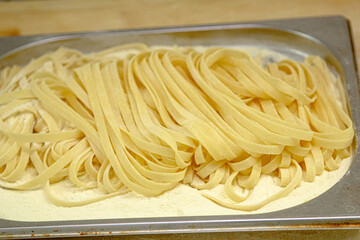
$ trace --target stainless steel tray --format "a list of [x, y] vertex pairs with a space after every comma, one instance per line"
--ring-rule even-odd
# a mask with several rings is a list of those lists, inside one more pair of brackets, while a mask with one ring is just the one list
[[263, 47], [284, 53], [290, 57], [300, 60], [309, 55], [318, 55], [326, 59], [327, 63], [334, 66], [340, 74], [348, 91], [350, 107], [357, 132], [354, 147], [356, 155], [350, 168], [344, 177], [332, 188], [315, 199], [295, 207], [270, 213], [250, 215], [176, 217], [156, 218], [110, 219], [71, 221], [32, 222], [12, 221], [0, 219], [0, 237], [22, 238], [27, 237], [51, 237], [89, 235], [153, 234], [157, 233], [212, 232], [239, 231], [287, 230], [300, 229], [360, 228], [360, 159], [358, 142], [360, 125], [360, 103], [358, 82], [349, 22], [345, 18], [338, 16], [309, 18], [222, 25], [199, 26], [119, 31], [112, 31], [54, 35], [46, 35], [4, 38], [0, 39], [0, 69], [8, 65], [25, 63], [31, 59], [62, 46], [76, 48], [85, 52], [90, 52], [117, 45], [130, 42], [141, 42], [151, 45], [191, 45], [252, 46]]

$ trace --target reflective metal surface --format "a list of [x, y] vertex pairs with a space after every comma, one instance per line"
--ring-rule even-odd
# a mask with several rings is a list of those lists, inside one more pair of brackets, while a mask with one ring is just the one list
[[354, 145], [355, 158], [347, 173], [335, 186], [316, 198], [303, 204], [291, 208], [269, 213], [250, 215], [150, 218], [85, 220], [77, 221], [28, 222], [12, 221], [0, 219], [0, 237], [48, 237], [85, 235], [142, 234], [194, 232], [254, 231], [275, 230], [348, 228], [360, 228], [360, 162], [359, 149], [360, 109], [359, 86], [349, 24], [347, 20], [342, 17], [331, 17], [309, 18], [223, 25], [136, 30], [36, 36], [0, 38], [0, 69], [7, 65], [22, 64], [49, 51], [54, 50], [61, 46], [75, 48], [85, 52], [91, 52], [117, 45], [132, 42], [141, 42], [150, 45], [180, 45], [225, 46], [247, 46], [262, 47], [280, 52], [298, 61], [309, 55], [318, 55], [324, 58], [328, 64], [334, 66], [342, 78], [348, 92], [349, 104], [356, 129], [356, 138]]

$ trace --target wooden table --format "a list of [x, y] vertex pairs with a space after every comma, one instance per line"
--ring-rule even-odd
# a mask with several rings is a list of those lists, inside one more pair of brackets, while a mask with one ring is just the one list
[[[221, 23], [242, 22], [246, 21], [301, 17], [333, 15], [343, 15], [351, 21], [356, 54], [359, 62], [360, 52], [360, 0], [295, 0], [291, 1], [277, 0], [230, 0], [226, 1], [214, 0], [179, 0], [175, 1], [157, 0], [118, 1], [114, 0], [54, 0], [50, 1], [38, 0], [28, 0], [26, 1], [0, 1], [0, 36], [7, 36], [52, 33], [73, 32], [153, 27]], [[328, 239], [360, 239], [360, 230], [341, 230], [337, 229], [328, 231], [272, 232], [237, 233], [195, 234], [161, 235], [109, 237], [105, 239], [251, 239]]]

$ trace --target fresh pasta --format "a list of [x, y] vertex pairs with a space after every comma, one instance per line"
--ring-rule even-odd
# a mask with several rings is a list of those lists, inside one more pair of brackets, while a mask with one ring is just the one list
[[[288, 59], [263, 65], [240, 50], [220, 47], [209, 47], [202, 52], [190, 47], [150, 48], [142, 44], [129, 44], [86, 55], [74, 49], [62, 48], [33, 60], [23, 67], [13, 66], [3, 69], [0, 74], [0, 171], [1, 187], [18, 190], [30, 190], [42, 187], [48, 199], [58, 206], [80, 206], [132, 191], [145, 196], [157, 196], [181, 183], [189, 185], [201, 191], [205, 197], [224, 207], [245, 211], [256, 210], [275, 200], [286, 196], [304, 181], [311, 182], [325, 170], [334, 171], [340, 166], [342, 159], [349, 157], [354, 136], [353, 124], [348, 111], [345, 94], [340, 81], [331, 72], [325, 62], [319, 57], [307, 57], [303, 63]], [[97, 188], [103, 192], [102, 196], [81, 201], [65, 201], [51, 191], [51, 185], [65, 179], [70, 180], [74, 186], [85, 189]], [[254, 204], [243, 204], [264, 173], [276, 177], [282, 190]], [[19, 181], [29, 168], [35, 169], [37, 175], [26, 181]], [[210, 191], [219, 185], [224, 185], [224, 196], [218, 197]]]

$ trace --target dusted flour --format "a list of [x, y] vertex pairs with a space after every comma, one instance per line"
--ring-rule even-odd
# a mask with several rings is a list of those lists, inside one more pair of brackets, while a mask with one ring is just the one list
[[[247, 212], [233, 210], [222, 207], [214, 203], [201, 195], [199, 191], [184, 184], [180, 184], [173, 189], [157, 197], [145, 197], [132, 192], [125, 195], [115, 197], [81, 207], [60, 207], [56, 206], [47, 199], [42, 189], [31, 191], [19, 191], [0, 188], [0, 218], [4, 219], [22, 221], [44, 221], [67, 220], [96, 219], [121, 218], [160, 217], [183, 216], [224, 215], [252, 214], [275, 211], [295, 206], [310, 200], [324, 192], [338, 182], [348, 169], [351, 163], [351, 158], [348, 158], [343, 161], [338, 170], [329, 172], [325, 171], [321, 176], [317, 176], [314, 182], [302, 182], [300, 187], [297, 188], [286, 197], [275, 201], [255, 211]], [[83, 190], [76, 188], [72, 188], [72, 184], [68, 181], [62, 181], [52, 186], [52, 191], [58, 196], [70, 201], [74, 201], [97, 196], [101, 194], [98, 190]], [[276, 183], [277, 178], [267, 175], [262, 175], [252, 194], [244, 203], [256, 203], [282, 189]], [[222, 185], [220, 185], [212, 192], [221, 193], [222, 189]], [[28, 171], [29, 175], [24, 178], [30, 177], [32, 173]]]

